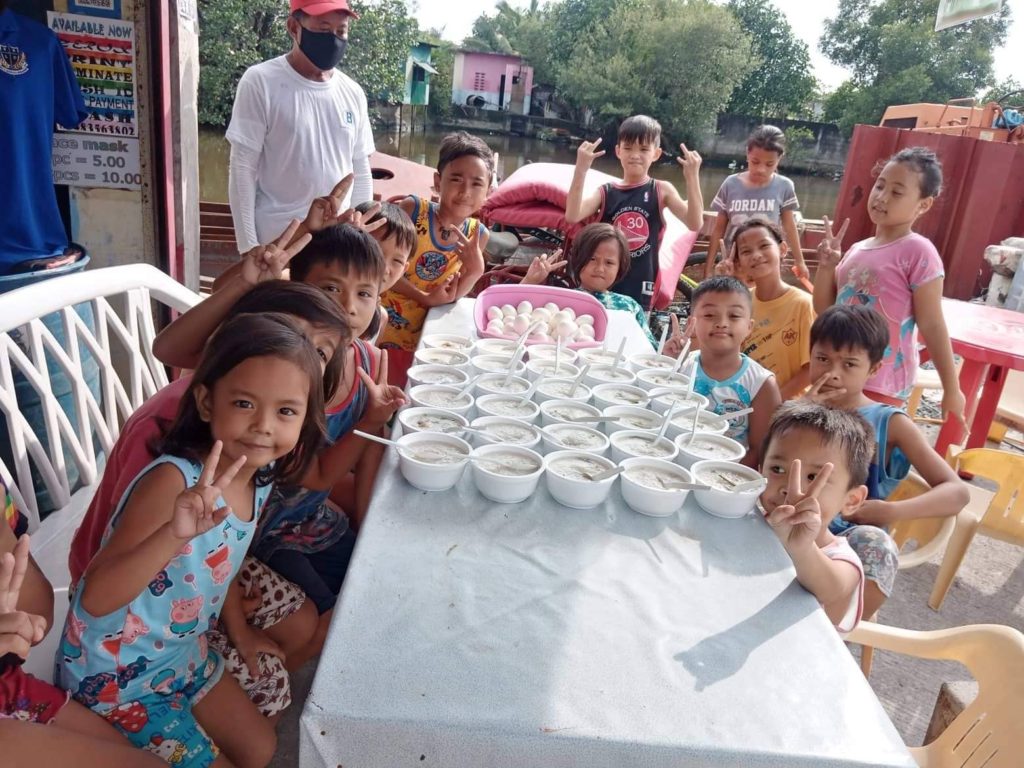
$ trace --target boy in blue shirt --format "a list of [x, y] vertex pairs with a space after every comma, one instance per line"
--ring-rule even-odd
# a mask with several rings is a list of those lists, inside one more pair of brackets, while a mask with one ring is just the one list
[[[857, 411], [873, 428], [876, 444], [867, 479], [867, 500], [851, 513], [836, 516], [828, 526], [834, 534], [847, 537], [864, 565], [865, 575], [864, 616], [871, 616], [891, 593], [898, 563], [898, 551], [885, 529], [900, 519], [956, 515], [970, 499], [966, 486], [948, 464], [930, 446], [922, 433], [903, 410], [871, 400], [864, 393], [864, 385], [880, 366], [889, 340], [888, 327], [883, 317], [865, 305], [834, 305], [817, 317], [810, 330], [811, 355], [810, 374], [814, 384], [807, 394], [808, 399], [837, 408]], [[910, 499], [892, 502], [886, 499], [908, 473], [912, 465], [930, 487], [929, 491]]]
[[650, 166], [661, 157], [661, 126], [656, 120], [643, 114], [627, 118], [620, 126], [615, 151], [623, 170], [623, 182], [604, 185], [584, 197], [585, 177], [595, 159], [606, 153], [598, 150], [601, 140], [582, 143], [578, 149], [574, 176], [567, 197], [565, 217], [568, 223], [581, 222], [598, 213], [598, 221], [612, 224], [625, 233], [631, 253], [631, 267], [625, 278], [615, 287], [617, 291], [634, 299], [646, 310], [650, 311], [659, 267], [658, 253], [665, 227], [663, 211], [666, 207], [691, 230], [698, 231], [703, 223], [703, 201], [699, 183], [700, 155], [680, 143], [680, 154], [677, 160], [683, 170], [687, 193], [685, 202], [671, 183], [652, 179], [649, 175]]

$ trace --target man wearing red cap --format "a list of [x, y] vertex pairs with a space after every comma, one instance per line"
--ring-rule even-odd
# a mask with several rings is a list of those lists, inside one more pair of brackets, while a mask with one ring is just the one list
[[350, 199], [343, 202], [344, 209], [373, 198], [369, 159], [374, 149], [365, 93], [357, 83], [336, 68], [346, 53], [350, 20], [358, 17], [346, 0], [290, 0], [291, 13], [286, 23], [293, 47], [287, 54], [253, 66], [245, 71], [238, 85], [227, 137], [231, 144], [229, 196], [238, 247], [242, 254], [276, 237], [294, 218], [303, 219], [313, 198], [329, 194], [338, 181], [349, 173], [355, 174]]

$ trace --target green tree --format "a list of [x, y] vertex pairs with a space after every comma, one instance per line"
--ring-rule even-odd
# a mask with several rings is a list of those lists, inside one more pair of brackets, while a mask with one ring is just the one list
[[198, 115], [200, 123], [219, 126], [226, 125], [230, 117], [237, 83], [245, 69], [254, 64], [274, 57], [288, 50], [290, 44], [285, 25], [288, 6], [276, 0], [198, 0], [198, 10], [200, 34], [199, 43], [200, 76], [198, 102]]
[[[204, 124], [222, 126], [229, 121], [238, 80], [248, 67], [287, 52], [292, 47], [286, 28], [288, 5], [281, 0], [198, 0], [200, 30], [199, 53], [201, 71], [199, 87], [199, 121]], [[365, 89], [369, 97], [387, 101], [399, 101], [404, 89], [405, 67], [410, 48], [417, 35], [417, 24], [410, 16], [404, 0], [358, 0], [351, 5], [362, 17], [351, 26], [349, 51], [341, 67]]]
[[429, 114], [436, 118], [447, 119], [453, 114], [452, 95], [452, 83], [454, 63], [454, 46], [448, 42], [441, 41], [438, 47], [432, 51], [432, 63], [439, 74], [431, 76], [428, 110]]
[[572, 67], [565, 69], [559, 83], [561, 94], [581, 107], [590, 109], [601, 123], [608, 124], [630, 114], [645, 113], [660, 119], [667, 133], [691, 140], [713, 128], [716, 115], [725, 107], [735, 87], [752, 69], [751, 42], [731, 13], [705, 0], [639, 0], [621, 4], [605, 22], [594, 25], [572, 51]]
[[770, 0], [730, 0], [727, 6], [751, 40], [753, 51], [760, 61], [733, 92], [726, 110], [731, 113], [763, 117], [789, 117], [802, 112], [813, 97], [816, 82], [810, 71], [810, 59], [807, 45], [795, 36], [785, 17]]
[[[979, 99], [979, 104], [982, 105], [990, 101], [1002, 102], [1004, 106], [1020, 105], [1024, 104], [1024, 85], [1015, 78], [1011, 76], [1000, 81], [991, 86]], [[1005, 102], [1001, 101], [1005, 98]]]
[[369, 99], [390, 103], [399, 102], [403, 99], [407, 60], [412, 46], [419, 36], [417, 21], [410, 16], [405, 0], [356, 0], [350, 4], [361, 17], [350, 26], [350, 42], [346, 58], [342, 65], [343, 70], [363, 87]]
[[1003, 44], [1010, 18], [1009, 4], [1004, 4], [1001, 14], [937, 32], [933, 30], [939, 0], [841, 0], [836, 18], [827, 20], [820, 44], [821, 50], [835, 63], [852, 71], [854, 76], [834, 92], [826, 102], [826, 115], [849, 134], [857, 123], [877, 125], [887, 105], [920, 102], [942, 103], [949, 99], [974, 95], [993, 83], [993, 51]]

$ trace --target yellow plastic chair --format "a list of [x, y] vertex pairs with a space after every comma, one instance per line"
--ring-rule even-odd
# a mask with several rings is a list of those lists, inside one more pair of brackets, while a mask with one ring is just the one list
[[1024, 711], [1024, 635], [1012, 628], [1000, 625], [973, 625], [933, 631], [917, 631], [861, 622], [847, 638], [861, 644], [920, 658], [959, 661], [969, 670], [979, 687], [977, 696], [934, 741], [921, 747], [908, 747], [921, 768], [1020, 768], [1024, 752], [1024, 743], [1019, 724], [1020, 713]]
[[963, 512], [958, 516], [928, 602], [934, 610], [939, 610], [952, 582], [975, 535], [979, 533], [1008, 542], [1024, 545], [1024, 455], [1001, 450], [981, 448], [960, 451], [951, 447], [947, 460], [955, 470], [988, 480], [999, 487], [994, 493], [969, 483], [971, 500]]
[[[898, 569], [902, 571], [919, 565], [928, 561], [945, 547], [954, 529], [956, 522], [956, 516], [902, 520], [890, 526], [889, 532], [900, 551]], [[900, 501], [915, 497], [927, 491], [930, 487], [926, 481], [912, 470], [909, 475], [899, 484], [889, 497], [889, 501]], [[873, 657], [873, 648], [864, 646], [861, 653], [861, 669], [866, 678], [869, 675]], [[901, 550], [911, 541], [916, 542], [917, 547], [906, 553]], [[866, 619], [870, 621], [876, 621], [877, 613]]]

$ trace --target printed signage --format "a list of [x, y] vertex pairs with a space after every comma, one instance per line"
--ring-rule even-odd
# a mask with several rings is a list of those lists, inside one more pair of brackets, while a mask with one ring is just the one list
[[141, 178], [139, 140], [132, 138], [117, 138], [61, 132], [54, 135], [52, 143], [52, 167], [54, 184], [81, 187], [98, 187], [132, 189], [141, 188]]
[[999, 12], [1002, 5], [1002, 0], [940, 0], [934, 31], [939, 31]]
[[68, 0], [68, 12], [75, 13], [93, 15], [114, 18], [121, 18], [121, 0]]
[[[68, 55], [80, 87], [89, 116], [78, 128], [55, 132], [52, 143], [52, 171], [54, 184], [80, 187], [139, 189], [142, 181], [135, 95], [135, 28], [133, 22], [82, 15], [48, 12], [48, 21]], [[78, 7], [91, 13], [102, 7], [120, 10], [120, 0], [77, 0]]]
[[75, 131], [118, 137], [138, 137], [135, 98], [135, 28], [132, 22], [79, 15], [48, 12], [49, 26], [57, 35], [70, 59], [90, 115]]

